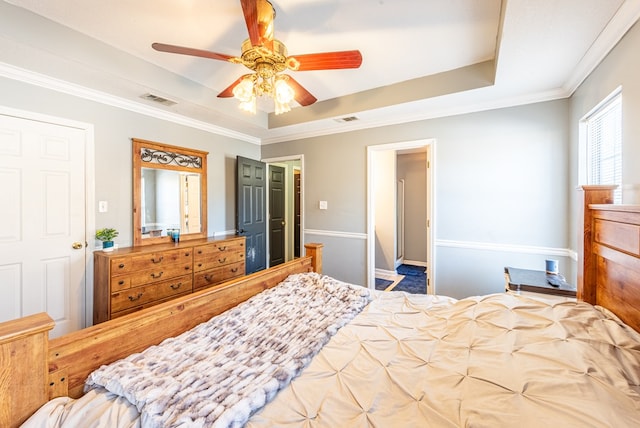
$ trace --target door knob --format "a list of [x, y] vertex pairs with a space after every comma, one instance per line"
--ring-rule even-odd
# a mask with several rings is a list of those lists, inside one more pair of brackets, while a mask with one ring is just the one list
[[73, 249], [79, 249], [83, 248], [83, 246], [81, 242], [77, 242], [77, 241], [73, 243], [72, 246]]
[[285, 220], [284, 222], [283, 220], [281, 223], [282, 226], [285, 226], [286, 224]]

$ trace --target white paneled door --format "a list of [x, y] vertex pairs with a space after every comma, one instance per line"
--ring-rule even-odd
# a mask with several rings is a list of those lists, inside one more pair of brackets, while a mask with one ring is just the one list
[[0, 256], [0, 322], [40, 312], [47, 312], [55, 321], [56, 325], [50, 336], [55, 337], [83, 327], [84, 321], [86, 245], [85, 226], [85, 131], [81, 129], [0, 114]]

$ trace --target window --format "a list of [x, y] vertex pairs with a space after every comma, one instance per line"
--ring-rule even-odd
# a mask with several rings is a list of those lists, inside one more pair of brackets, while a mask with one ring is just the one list
[[613, 94], [608, 97], [589, 114], [583, 119], [583, 125], [586, 154], [586, 163], [585, 167], [586, 177], [586, 184], [614, 184], [619, 186], [614, 193], [614, 203], [622, 203], [622, 123], [621, 92], [618, 88]]

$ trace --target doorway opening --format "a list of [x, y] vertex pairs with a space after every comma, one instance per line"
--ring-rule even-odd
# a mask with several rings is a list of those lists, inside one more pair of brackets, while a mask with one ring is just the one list
[[[435, 254], [433, 234], [435, 227], [435, 179], [435, 139], [428, 139], [372, 146], [367, 147], [367, 191], [368, 195], [367, 220], [367, 286], [372, 289], [376, 288], [376, 271], [397, 274], [396, 270], [406, 261], [412, 265], [423, 265], [426, 270], [425, 282], [427, 294], [436, 294]], [[409, 182], [405, 178], [397, 176], [398, 156], [418, 154], [422, 155], [424, 169], [423, 173], [425, 182], [419, 187], [418, 194], [408, 189]], [[408, 204], [417, 198], [424, 202], [424, 209], [418, 215], [419, 227], [415, 226], [415, 217], [412, 224], [409, 218], [417, 213]], [[420, 246], [423, 251], [419, 257], [408, 253], [410, 242], [409, 237]]]
[[266, 164], [269, 171], [267, 198], [267, 207], [269, 207], [267, 215], [269, 227], [267, 235], [268, 265], [273, 266], [283, 262], [289, 261], [302, 255], [301, 250], [304, 246], [304, 189], [304, 155], [292, 155], [285, 157], [270, 158], [261, 160]]

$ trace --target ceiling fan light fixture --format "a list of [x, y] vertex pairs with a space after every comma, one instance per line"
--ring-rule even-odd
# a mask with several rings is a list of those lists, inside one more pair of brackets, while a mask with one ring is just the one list
[[291, 111], [290, 103], [294, 100], [295, 92], [288, 83], [289, 77], [285, 75], [278, 75], [274, 73], [265, 73], [263, 69], [263, 74], [256, 73], [248, 75], [242, 78], [232, 91], [233, 95], [240, 103], [239, 108], [244, 111], [255, 114], [257, 110], [257, 98], [261, 96], [270, 96], [274, 101], [274, 110], [276, 115]]
[[289, 77], [285, 75], [278, 75], [275, 77], [274, 92], [274, 96], [275, 114], [278, 115], [287, 112], [291, 110], [289, 103], [293, 101], [295, 96], [295, 92], [289, 85], [287, 82]]
[[274, 111], [276, 115], [282, 114], [287, 112], [291, 110], [290, 104], [286, 103], [282, 103], [280, 102], [276, 99], [274, 99], [274, 105], [275, 109]]
[[253, 98], [255, 98], [255, 79], [251, 76], [247, 76], [241, 80], [239, 84], [234, 87], [232, 92], [235, 98], [242, 102], [249, 102]]
[[276, 76], [275, 83], [275, 94], [274, 99], [280, 103], [287, 104], [293, 101], [295, 94], [294, 90], [287, 84], [288, 77], [284, 75]]
[[240, 102], [239, 107], [242, 110], [252, 114], [256, 114], [257, 110], [257, 101], [255, 97], [252, 97], [250, 100], [246, 101]]

